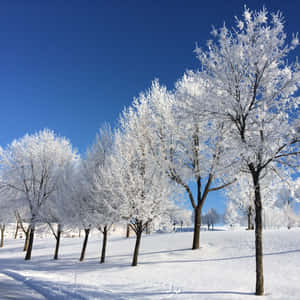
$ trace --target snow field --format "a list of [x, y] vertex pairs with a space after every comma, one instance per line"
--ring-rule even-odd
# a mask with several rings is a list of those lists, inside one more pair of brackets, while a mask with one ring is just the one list
[[[130, 267], [135, 239], [131, 238], [127, 239], [122, 237], [110, 236], [108, 241], [107, 260], [105, 264], [99, 264], [101, 245], [100, 235], [93, 234], [88, 244], [85, 262], [78, 262], [83, 238], [65, 238], [61, 240], [60, 258], [57, 262], [52, 260], [55, 243], [53, 238], [35, 240], [31, 261], [24, 261], [24, 253], [22, 252], [23, 240], [17, 240], [7, 239], [5, 248], [0, 249], [0, 285], [5, 275], [6, 280], [13, 279], [18, 284], [25, 285], [36, 297], [18, 299], [202, 299], [258, 299], [254, 294], [255, 288], [255, 278], [254, 231], [225, 231], [201, 232], [201, 239], [202, 247], [198, 250], [190, 250], [192, 241], [192, 233], [178, 233], [143, 235], [138, 267]], [[299, 281], [300, 277], [300, 230], [264, 231], [264, 252], [265, 294], [264, 299], [299, 299], [300, 291]]]

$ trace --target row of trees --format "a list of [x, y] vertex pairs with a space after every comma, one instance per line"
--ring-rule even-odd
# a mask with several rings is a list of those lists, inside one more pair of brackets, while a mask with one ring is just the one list
[[[88, 152], [86, 158], [81, 160], [68, 142], [47, 130], [15, 141], [0, 153], [1, 173], [1, 194], [6, 203], [30, 222], [29, 246], [27, 250], [26, 259], [30, 258], [36, 222], [48, 220], [59, 224], [70, 223], [79, 224], [84, 228], [87, 240], [91, 227], [97, 227], [103, 232], [104, 240], [112, 223], [125, 220], [136, 234], [136, 242], [132, 265], [136, 265], [142, 233], [150, 223], [163, 221], [179, 190], [186, 193], [194, 213], [194, 231], [192, 249], [200, 248], [200, 231], [202, 208], [210, 193], [238, 184], [246, 177], [245, 184], [251, 195], [251, 213], [255, 214], [256, 278], [256, 295], [264, 294], [262, 234], [262, 210], [269, 193], [266, 188], [275, 178], [281, 182], [296, 172], [299, 165], [299, 149], [300, 135], [298, 90], [300, 82], [299, 64], [286, 62], [290, 52], [300, 43], [295, 35], [288, 44], [283, 26], [284, 21], [280, 13], [270, 14], [264, 9], [255, 13], [245, 8], [242, 19], [236, 18], [236, 26], [230, 31], [226, 26], [212, 31], [214, 41], [208, 41], [206, 49], [197, 48], [195, 51], [200, 62], [201, 71], [187, 71], [171, 92], [156, 79], [149, 90], [139, 95], [128, 109], [124, 110], [120, 118], [118, 128], [113, 132], [107, 127], [101, 130], [95, 144]], [[278, 192], [278, 185], [274, 185], [274, 192]]]
[[[128, 140], [125, 139], [125, 133], [118, 132], [114, 134], [109, 126], [104, 126], [100, 131], [93, 146], [88, 151], [85, 159], [81, 159], [69, 142], [64, 138], [56, 136], [52, 131], [47, 130], [15, 140], [5, 149], [1, 149], [1, 196], [0, 200], [1, 230], [1, 243], [3, 243], [5, 224], [11, 222], [16, 218], [18, 228], [22, 229], [26, 237], [24, 248], [26, 252], [25, 260], [31, 259], [36, 223], [47, 223], [56, 240], [54, 259], [58, 259], [58, 254], [61, 234], [65, 226], [84, 229], [85, 236], [80, 261], [84, 259], [86, 247], [91, 229], [96, 227], [103, 235], [103, 242], [101, 258], [101, 262], [105, 262], [107, 235], [113, 223], [127, 222], [137, 237], [133, 261], [132, 265], [137, 265], [138, 252], [142, 233], [147, 226], [163, 223], [171, 225], [171, 218], [179, 218], [178, 209], [170, 199], [170, 195], [174, 190], [166, 181], [166, 177], [162, 176], [163, 171], [158, 171], [154, 164], [147, 160], [146, 152], [142, 143], [137, 143], [135, 152], [126, 151], [129, 144], [133, 145], [135, 137], [128, 135]], [[134, 119], [128, 117], [127, 122]]]

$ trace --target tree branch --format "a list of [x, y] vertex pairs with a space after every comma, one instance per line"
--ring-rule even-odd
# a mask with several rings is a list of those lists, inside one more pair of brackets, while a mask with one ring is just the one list
[[220, 190], [234, 183], [237, 179], [235, 179], [232, 181], [227, 183], [220, 186], [208, 189], [208, 193], [209, 192]]

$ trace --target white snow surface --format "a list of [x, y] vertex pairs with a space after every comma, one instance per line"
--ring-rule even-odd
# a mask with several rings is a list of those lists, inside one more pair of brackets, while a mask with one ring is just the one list
[[[35, 238], [31, 261], [24, 261], [23, 240], [6, 239], [4, 248], [0, 249], [0, 299], [7, 299], [152, 299], [243, 299], [250, 300], [259, 298], [254, 295], [255, 287], [255, 261], [254, 232], [242, 230], [232, 231], [201, 232], [201, 239], [202, 247], [198, 250], [191, 250], [192, 238], [192, 232], [143, 235], [138, 267], [130, 267], [135, 240], [134, 237], [127, 239], [123, 237], [110, 236], [108, 241], [107, 260], [105, 264], [99, 264], [99, 257], [101, 246], [100, 235], [93, 235], [89, 241], [84, 262], [78, 262], [83, 238], [65, 238], [61, 239], [60, 258], [57, 262], [52, 259], [55, 243], [53, 238]], [[265, 296], [258, 299], [300, 299], [300, 230], [295, 228], [290, 230], [268, 230], [263, 232], [264, 244], [264, 258]]]

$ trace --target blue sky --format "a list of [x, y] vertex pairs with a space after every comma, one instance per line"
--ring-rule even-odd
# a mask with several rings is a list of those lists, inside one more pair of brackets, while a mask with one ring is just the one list
[[[286, 30], [290, 37], [292, 32], [296, 32], [300, 29], [299, 6], [296, 1], [239, 1], [235, 0], [187, 1], [166, 0], [162, 1], [68, 1], [9, 0], [0, 2], [0, 99], [1, 103], [0, 116], [0, 145], [5, 146], [14, 139], [47, 127], [70, 139], [75, 147], [82, 153], [93, 141], [98, 128], [106, 121], [114, 126], [122, 109], [130, 104], [133, 97], [150, 86], [152, 80], [156, 77], [170, 88], [186, 69], [198, 69], [198, 62], [193, 52], [196, 41], [201, 47], [210, 37], [211, 26], [220, 27], [224, 21], [230, 26], [234, 19], [234, 15], [240, 16], [245, 3], [251, 9], [259, 9], [264, 5], [271, 11], [281, 10], [286, 18]], [[223, 209], [223, 197], [216, 193], [207, 205]]]

